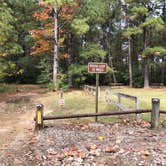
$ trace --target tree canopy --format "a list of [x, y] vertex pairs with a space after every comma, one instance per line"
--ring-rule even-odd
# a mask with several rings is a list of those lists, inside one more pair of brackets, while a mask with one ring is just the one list
[[[89, 62], [104, 62], [108, 64], [110, 71], [106, 74], [101, 76], [102, 78], [100, 81], [102, 85], [108, 85], [113, 82], [116, 83], [121, 82], [125, 84], [138, 87], [147, 87], [154, 82], [166, 84], [166, 37], [165, 39], [166, 31], [166, 5], [164, 1], [152, 0], [126, 0], [124, 1], [118, 0], [42, 0], [38, 1], [30, 0], [3, 0], [0, 4], [0, 77], [1, 82], [30, 83], [38, 83], [48, 85], [52, 85], [52, 81], [57, 88], [72, 86], [76, 87], [82, 84], [94, 84], [95, 76], [87, 72], [87, 66]], [[156, 62], [156, 58], [161, 59]]]

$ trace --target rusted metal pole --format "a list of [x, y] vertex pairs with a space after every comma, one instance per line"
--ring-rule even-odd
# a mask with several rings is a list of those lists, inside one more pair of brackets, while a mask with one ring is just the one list
[[[96, 110], [95, 108], [97, 114], [98, 112], [98, 98], [99, 100], [98, 93], [99, 88], [98, 90], [99, 84], [99, 73], [96, 73]], [[97, 115], [95, 118], [96, 123], [98, 120]]]
[[166, 110], [160, 110], [160, 113], [165, 114], [166, 114]]
[[82, 114], [69, 115], [57, 116], [47, 116], [43, 117], [43, 120], [51, 120], [62, 119], [77, 118], [93, 117], [100, 116], [108, 116], [123, 115], [128, 114], [143, 113], [147, 113], [152, 111], [150, 110], [129, 110], [125, 112], [102, 112], [98, 113]]

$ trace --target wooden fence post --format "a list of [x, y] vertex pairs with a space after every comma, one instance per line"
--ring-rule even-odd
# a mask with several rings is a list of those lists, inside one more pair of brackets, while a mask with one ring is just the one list
[[156, 98], [152, 98], [152, 104], [151, 119], [151, 128], [153, 129], [157, 129], [158, 125], [159, 127], [159, 123], [160, 109], [160, 99]]
[[43, 104], [40, 104], [36, 105], [36, 126], [39, 130], [40, 129], [44, 127], [43, 118], [43, 108], [44, 108]]
[[[120, 93], [117, 93], [118, 101], [119, 106], [121, 106], [121, 104], [122, 100], [121, 102], [121, 97]], [[121, 109], [119, 108], [118, 106], [119, 110]]]
[[[139, 108], [139, 99], [140, 98], [136, 97], [135, 102], [135, 108], [138, 112]], [[139, 120], [141, 118], [141, 114], [136, 113], [136, 120]]]

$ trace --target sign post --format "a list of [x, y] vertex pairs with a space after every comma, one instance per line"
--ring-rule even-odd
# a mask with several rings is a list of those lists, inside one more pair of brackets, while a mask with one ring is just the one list
[[[98, 113], [98, 94], [99, 80], [99, 73], [96, 73], [96, 113]], [[95, 118], [96, 123], [98, 120], [97, 115]]]
[[58, 102], [58, 103], [61, 108], [64, 107], [65, 103], [65, 101], [63, 95], [64, 91], [63, 93], [63, 89], [62, 88], [60, 94], [60, 98]]
[[[88, 72], [91, 73], [96, 73], [96, 107], [95, 110], [97, 114], [98, 112], [98, 95], [99, 81], [99, 73], [107, 73], [107, 64], [105, 63], [98, 63], [90, 62], [88, 65]], [[98, 121], [97, 117], [96, 115], [95, 119], [96, 123]]]

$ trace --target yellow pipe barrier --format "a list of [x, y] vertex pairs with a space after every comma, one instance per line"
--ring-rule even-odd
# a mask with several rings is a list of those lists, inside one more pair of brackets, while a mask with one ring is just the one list
[[43, 110], [44, 106], [41, 104], [39, 104], [35, 107], [37, 108], [36, 111], [36, 127], [39, 128], [43, 128], [44, 127], [43, 118]]

